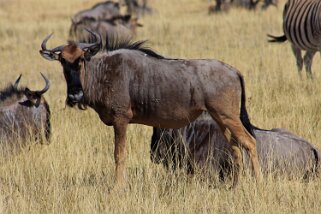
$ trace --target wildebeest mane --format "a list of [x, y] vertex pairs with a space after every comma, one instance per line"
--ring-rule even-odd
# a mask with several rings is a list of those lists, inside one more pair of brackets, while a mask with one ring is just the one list
[[104, 48], [103, 49], [107, 51], [107, 52], [122, 49], [133, 50], [137, 50], [146, 54], [149, 56], [159, 59], [168, 59], [164, 57], [165, 56], [160, 55], [151, 49], [145, 46], [144, 46], [147, 41], [147, 40], [133, 42], [133, 41], [127, 38], [123, 38], [116, 36], [112, 36], [107, 34], [106, 43]]
[[23, 95], [24, 91], [24, 88], [16, 88], [11, 84], [4, 89], [0, 91], [0, 101], [3, 101], [12, 96], [15, 95], [19, 97], [19, 96]]
[[100, 2], [94, 5], [94, 7], [93, 5], [91, 9], [94, 9], [102, 5], [107, 4], [113, 3], [114, 5], [118, 5], [119, 3], [111, 1], [106, 1], [104, 2]]

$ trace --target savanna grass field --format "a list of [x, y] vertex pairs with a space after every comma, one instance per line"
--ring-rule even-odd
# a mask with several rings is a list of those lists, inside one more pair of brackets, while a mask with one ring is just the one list
[[[17, 155], [5, 156], [0, 157], [0, 213], [247, 213], [321, 213], [321, 180], [318, 178], [307, 181], [300, 178], [292, 179], [286, 177], [267, 175], [262, 183], [256, 184], [254, 177], [247, 174], [242, 176], [237, 188], [230, 190], [231, 180], [221, 184], [216, 178], [207, 178], [197, 174], [191, 178], [180, 171], [174, 173], [165, 171], [162, 166], [153, 164], [149, 155], [152, 128], [141, 125], [130, 125], [127, 136], [127, 187], [125, 192], [110, 194], [114, 184], [113, 129], [104, 125], [93, 110], [82, 111], [65, 107], [66, 83], [59, 63], [46, 61], [39, 54], [40, 44], [47, 35], [53, 32], [54, 36], [46, 45], [51, 48], [67, 42], [71, 15], [81, 10], [90, 7], [100, 1], [94, 0], [70, 0], [58, 1], [36, 0], [0, 0], [0, 87], [2, 88], [22, 74], [21, 84], [26, 85], [35, 90], [43, 88], [44, 84], [40, 71], [50, 79], [51, 86], [45, 97], [51, 108], [52, 135], [50, 145], [40, 145], [32, 142]], [[316, 55], [313, 63], [314, 81], [307, 79], [304, 71], [301, 79], [298, 75], [295, 60], [288, 42], [284, 44], [268, 44], [266, 33], [282, 35], [282, 12], [285, 1], [280, 1], [278, 7], [271, 7], [263, 12], [259, 7], [255, 12], [240, 8], [233, 8], [228, 12], [208, 16], [207, 9], [209, 4], [208, 0], [150, 0], [149, 5], [157, 11], [153, 15], [141, 17], [140, 22], [145, 26], [137, 30], [136, 39], [141, 40], [148, 39], [148, 46], [164, 56], [176, 58], [214, 58], [225, 62], [239, 69], [245, 78], [247, 98], [247, 107], [252, 123], [259, 127], [267, 129], [278, 127], [287, 129], [305, 138], [321, 149], [321, 86], [320, 55]]]

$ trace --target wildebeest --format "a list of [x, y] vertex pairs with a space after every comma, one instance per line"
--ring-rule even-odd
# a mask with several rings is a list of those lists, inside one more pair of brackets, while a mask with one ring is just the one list
[[[288, 0], [284, 7], [283, 14], [283, 27], [284, 35], [280, 36], [267, 35], [272, 39], [268, 42], [281, 42], [290, 41], [293, 53], [296, 59], [297, 68], [300, 75], [304, 64], [306, 69], [306, 73], [308, 78], [312, 78], [312, 61], [315, 53], [321, 51], [321, 26], [320, 24], [321, 20], [320, 16], [321, 10], [321, 1], [317, 0]], [[302, 50], [306, 51], [304, 58], [303, 59], [301, 54]]]
[[119, 3], [111, 1], [104, 1], [106, 2], [101, 2], [94, 5], [92, 8], [81, 11], [77, 13], [72, 17], [72, 21], [73, 23], [77, 23], [81, 21], [82, 19], [87, 18], [92, 18], [96, 20], [103, 19], [111, 19], [112, 17], [120, 15], [120, 8]]
[[[258, 4], [261, 0], [219, 0], [215, 0], [215, 5], [210, 5], [208, 9], [208, 12], [209, 14], [222, 11], [226, 11], [232, 6], [240, 7], [249, 9], [251, 10], [256, 8]], [[264, 0], [263, 2], [262, 9], [266, 9], [267, 8], [271, 5], [277, 6], [278, 0]]]
[[239, 145], [243, 146], [249, 153], [256, 179], [261, 180], [262, 176], [256, 150], [256, 142], [250, 133], [252, 133], [245, 103], [245, 89], [243, 77], [238, 70], [220, 61], [205, 59], [194, 60], [166, 58], [147, 48], [143, 47], [144, 42], [129, 43], [129, 41], [117, 42], [107, 41], [106, 50], [101, 51], [101, 39], [98, 34], [89, 31], [97, 40], [93, 43], [80, 43], [70, 42], [66, 45], [62, 45], [52, 49], [47, 49], [46, 44], [51, 35], [47, 36], [42, 43], [40, 53], [46, 60], [58, 60], [62, 66], [67, 85], [67, 97], [66, 102], [68, 106], [72, 107], [76, 105], [81, 109], [88, 105], [96, 111], [103, 122], [109, 126], [113, 126], [115, 135], [115, 147], [114, 154], [116, 165], [116, 178], [117, 184], [123, 183], [124, 173], [126, 130], [129, 123], [134, 123], [163, 128], [178, 128], [186, 125], [197, 118], [202, 112], [207, 110], [215, 121], [219, 124], [225, 136], [229, 140], [231, 132], [238, 143], [233, 144], [233, 154], [235, 166], [235, 177], [233, 185], [237, 183], [240, 168], [242, 168], [242, 156]]
[[[188, 173], [193, 173], [196, 168], [205, 171], [212, 171], [219, 172], [220, 178], [224, 177], [225, 172], [231, 172], [231, 147], [227, 142], [217, 123], [215, 123], [207, 113], [203, 113], [200, 117], [186, 127], [178, 129], [166, 129], [154, 128], [151, 143], [151, 160], [156, 163], [161, 163], [167, 168], [175, 169], [178, 167], [185, 169]], [[282, 129], [263, 130], [258, 128], [252, 127], [256, 138], [258, 155], [263, 173], [281, 173], [291, 176], [301, 176], [306, 177], [312, 174], [318, 174], [320, 167], [320, 152], [311, 144], [302, 138]], [[247, 163], [248, 157], [244, 154], [244, 162]]]
[[147, 0], [141, 0], [143, 1], [135, 0], [123, 0], [125, 5], [126, 5], [127, 9], [127, 13], [139, 17], [147, 14], [151, 14], [153, 11], [147, 4]]
[[97, 20], [93, 18], [84, 18], [79, 22], [77, 24], [73, 25], [70, 31], [70, 38], [74, 38], [76, 40], [80, 42], [91, 42], [92, 36], [86, 31], [83, 29], [88, 29], [92, 31], [97, 32], [102, 36], [103, 41], [106, 41], [107, 34], [108, 32], [108, 36], [116, 37], [120, 39], [132, 39], [136, 32], [136, 27], [142, 27], [142, 24], [138, 23], [138, 18], [132, 18], [131, 15], [119, 15], [117, 16], [110, 18], [112, 19]]
[[83, 10], [75, 14], [71, 19], [71, 26], [69, 31], [69, 35], [70, 35], [72, 39], [74, 35], [75, 37], [78, 30], [79, 32], [79, 26], [82, 26], [90, 20], [95, 20], [93, 21], [100, 20], [110, 20], [114, 17], [116, 17], [120, 15], [120, 6], [118, 2], [108, 1], [104, 1], [106, 2], [102, 2], [95, 4], [92, 8], [84, 10]]
[[48, 142], [51, 134], [50, 117], [50, 111], [49, 106], [43, 96], [43, 95], [49, 88], [49, 80], [42, 74], [46, 84], [43, 90], [37, 91], [32, 91], [26, 87], [19, 87], [18, 85], [21, 78], [21, 74], [13, 85], [11, 84], [0, 92], [0, 141], [2, 145], [5, 144], [9, 146], [15, 146], [10, 142], [20, 140], [22, 143], [29, 139], [33, 139], [42, 142], [44, 137]]
[[262, 9], [266, 9], [270, 6], [272, 5], [273, 6], [277, 7], [278, 3], [278, 0], [264, 0], [263, 2]]

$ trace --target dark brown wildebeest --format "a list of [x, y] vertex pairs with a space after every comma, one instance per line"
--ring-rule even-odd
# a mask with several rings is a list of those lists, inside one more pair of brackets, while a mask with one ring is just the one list
[[[232, 162], [231, 155], [231, 147], [227, 142], [217, 123], [215, 123], [207, 113], [203, 113], [200, 117], [186, 127], [178, 129], [168, 129], [154, 128], [151, 143], [151, 160], [156, 163], [161, 163], [167, 168], [172, 167], [173, 170], [177, 167], [183, 168], [192, 174], [196, 167], [202, 170], [219, 172], [221, 178], [224, 177], [225, 172], [230, 172]], [[311, 144], [305, 140], [293, 134], [282, 129], [264, 130], [252, 127], [256, 138], [258, 155], [263, 172], [266, 173], [272, 172], [285, 174], [291, 176], [305, 176], [313, 174], [319, 174], [320, 168], [320, 152]], [[248, 165], [248, 157], [244, 154], [244, 162]]]
[[49, 88], [49, 80], [42, 74], [41, 74], [44, 79], [46, 84], [43, 90], [37, 91], [32, 91], [26, 87], [18, 87], [21, 76], [21, 74], [14, 84], [15, 85], [11, 85], [0, 91], [0, 140], [3, 146], [4, 142], [9, 146], [15, 146], [10, 142], [20, 139], [22, 143], [28, 139], [34, 139], [43, 143], [43, 136], [48, 142], [51, 134], [50, 119], [50, 111], [49, 106], [43, 96], [43, 95]]
[[[230, 10], [228, 9], [232, 6], [233, 6], [245, 8], [252, 10], [252, 9], [256, 9], [257, 5], [261, 0], [219, 0], [215, 0], [215, 5], [210, 5], [208, 8], [208, 12], [209, 14], [218, 12]], [[263, 2], [262, 9], [266, 9], [271, 5], [277, 6], [278, 0], [264, 0]]]
[[255, 9], [257, 4], [260, 1], [258, 0], [257, 1], [251, 0], [215, 0], [216, 4], [214, 5], [210, 5], [208, 8], [208, 12], [209, 14], [217, 12], [226, 11], [233, 5], [234, 6], [242, 7], [250, 9]]
[[120, 14], [120, 8], [119, 3], [111, 1], [104, 1], [106, 2], [102, 2], [98, 3], [92, 7], [92, 8], [81, 11], [75, 14], [72, 18], [72, 22], [76, 23], [80, 22], [83, 18], [92, 18], [96, 20], [101, 19], [109, 19], [115, 16], [121, 15]]
[[132, 18], [131, 15], [118, 15], [110, 19], [100, 20], [96, 20], [92, 18], [85, 18], [81, 20], [78, 24], [73, 27], [73, 30], [70, 31], [70, 37], [80, 42], [91, 42], [93, 38], [89, 33], [83, 29], [88, 29], [92, 31], [97, 32], [102, 36], [102, 40], [106, 42], [107, 33], [108, 31], [108, 36], [116, 37], [123, 40], [126, 39], [132, 39], [136, 32], [136, 28], [144, 26], [139, 23], [137, 18]]
[[71, 19], [71, 25], [69, 33], [70, 36], [73, 36], [77, 30], [77, 27], [82, 24], [85, 20], [97, 20], [112, 19], [112, 18], [120, 15], [120, 8], [119, 3], [111, 1], [106, 1], [104, 2], [98, 3], [92, 7], [92, 8], [81, 11], [75, 14]]
[[126, 131], [129, 123], [134, 123], [163, 128], [178, 128], [186, 125], [197, 118], [202, 112], [207, 110], [215, 121], [219, 124], [227, 139], [230, 139], [230, 131], [238, 143], [232, 144], [235, 170], [234, 186], [239, 178], [239, 170], [242, 166], [242, 155], [239, 145], [243, 146], [249, 153], [256, 178], [261, 181], [262, 176], [256, 150], [256, 142], [250, 133], [252, 132], [245, 104], [245, 89], [243, 77], [238, 70], [222, 62], [216, 60], [202, 59], [197, 60], [175, 59], [166, 58], [149, 49], [143, 47], [144, 42], [131, 43], [127, 41], [118, 43], [107, 41], [106, 50], [101, 51], [101, 39], [98, 34], [91, 32], [96, 39], [96, 43], [78, 43], [70, 42], [66, 45], [62, 45], [52, 49], [47, 49], [46, 44], [51, 35], [47, 36], [42, 43], [40, 53], [43, 57], [49, 60], [58, 60], [62, 65], [67, 85], [67, 96], [66, 103], [71, 107], [77, 105], [82, 109], [87, 105], [94, 109], [98, 114], [100, 118], [106, 125], [113, 126], [115, 135], [115, 146], [116, 178], [117, 184], [123, 184], [124, 172]]
[[127, 13], [139, 17], [147, 14], [151, 14], [153, 11], [147, 4], [147, 0], [137, 1], [139, 0], [123, 0], [125, 5], [126, 5], [127, 9]]
[[266, 9], [270, 6], [275, 6], [276, 8], [278, 4], [278, 0], [264, 0], [263, 2], [262, 9]]

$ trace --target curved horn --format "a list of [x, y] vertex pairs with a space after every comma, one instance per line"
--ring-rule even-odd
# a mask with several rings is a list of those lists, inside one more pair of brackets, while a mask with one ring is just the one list
[[51, 34], [46, 37], [43, 41], [41, 45], [42, 50], [47, 50], [46, 45], [47, 41], [50, 39], [53, 34], [52, 32]]
[[15, 88], [13, 89], [17, 89], [19, 83], [22, 76], [22, 75], [21, 73], [15, 82], [13, 86]]
[[40, 72], [40, 73], [42, 76], [44, 80], [46, 85], [45, 86], [41, 91], [36, 91], [40, 94], [44, 94], [47, 90], [48, 91], [50, 83], [49, 81], [44, 74]]
[[101, 35], [86, 28], [85, 29], [85, 30], [95, 37], [96, 42], [92, 43], [79, 43], [79, 47], [83, 50], [84, 49], [90, 48], [98, 45], [101, 46], [101, 40], [102, 42]]
[[46, 37], [43, 41], [41, 45], [41, 47], [43, 51], [56, 52], [61, 52], [64, 46], [64, 45], [59, 46], [53, 49], [47, 49], [46, 45], [48, 40], [52, 37], [53, 33], [52, 33]]

